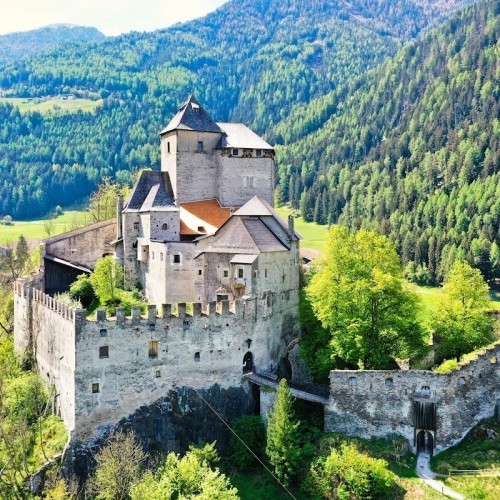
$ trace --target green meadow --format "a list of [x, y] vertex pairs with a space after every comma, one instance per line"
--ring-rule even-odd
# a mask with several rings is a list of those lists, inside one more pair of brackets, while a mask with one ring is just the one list
[[69, 210], [62, 215], [51, 219], [44, 219], [21, 221], [13, 221], [11, 225], [0, 225], [0, 244], [3, 244], [15, 241], [22, 235], [28, 240], [37, 239], [43, 239], [48, 237], [48, 230], [52, 236], [89, 224], [91, 222], [89, 214], [85, 211]]
[[102, 105], [103, 100], [77, 99], [72, 99], [64, 100], [57, 98], [41, 101], [29, 100], [26, 98], [0, 98], [0, 103], [9, 103], [19, 108], [22, 113], [25, 113], [31, 111], [37, 111], [44, 115], [53, 114], [58, 114], [75, 113], [79, 111], [88, 112], [94, 112], [98, 106]]

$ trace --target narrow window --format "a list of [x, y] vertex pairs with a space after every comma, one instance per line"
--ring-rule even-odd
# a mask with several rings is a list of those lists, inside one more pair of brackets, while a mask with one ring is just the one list
[[100, 332], [100, 337], [107, 337], [107, 330], [105, 329], [101, 329]]
[[254, 188], [255, 187], [254, 184], [254, 177], [249, 177], [249, 186], [250, 188]]
[[137, 230], [139, 229], [139, 224], [138, 222], [134, 222], [134, 229]]
[[388, 388], [392, 388], [393, 386], [393, 379], [391, 378], [387, 378], [385, 381], [385, 386]]
[[198, 153], [202, 153], [204, 150], [204, 145], [203, 141], [198, 141], [197, 150]]
[[169, 154], [171, 151], [170, 146], [170, 142], [167, 142], [167, 150]]
[[202, 271], [200, 268], [198, 271], [198, 275], [201, 276], [202, 275]]
[[265, 278], [269, 277], [268, 276], [268, 270], [266, 269], [265, 268], [264, 273]]
[[162, 261], [163, 263], [164, 255], [161, 251], [160, 256], [160, 261]]
[[149, 346], [149, 358], [157, 358], [158, 356], [158, 341], [149, 341], [148, 348]]
[[156, 325], [152, 323], [150, 324], [149, 325], [149, 331], [155, 331], [156, 327]]
[[152, 254], [152, 260], [156, 259], [155, 258], [155, 254], [153, 250], [151, 254]]
[[258, 149], [256, 151], [256, 155], [257, 157], [261, 157], [262, 155], [262, 150]]
[[180, 254], [175, 254], [173, 257], [173, 263], [175, 264], [179, 264], [181, 262], [181, 258]]
[[233, 156], [238, 156], [239, 152], [239, 150], [237, 149], [233, 149], [232, 152]]
[[99, 387], [99, 383], [92, 383], [92, 393], [98, 393], [100, 392]]
[[229, 276], [229, 272], [226, 268], [224, 271], [223, 269], [223, 276], [224, 278], [228, 278]]
[[200, 356], [200, 352], [196, 352], [194, 356], [194, 361], [196, 362], [200, 362], [201, 357]]
[[243, 279], [244, 277], [244, 270], [241, 268], [239, 268], [238, 271], [238, 277], [239, 279]]
[[99, 357], [102, 358], [109, 358], [109, 346], [103, 346], [99, 348]]
[[160, 378], [161, 376], [161, 370], [157, 369], [156, 371], [155, 369], [155, 376], [156, 378]]
[[164, 223], [162, 226], [162, 230], [168, 230], [168, 224]]

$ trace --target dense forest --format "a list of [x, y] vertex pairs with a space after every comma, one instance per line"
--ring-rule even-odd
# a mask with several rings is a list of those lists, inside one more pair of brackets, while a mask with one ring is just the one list
[[457, 258], [465, 258], [489, 279], [500, 276], [500, 182], [500, 85], [499, 62], [500, 8], [498, 2], [490, 1], [468, 9], [418, 41], [410, 42], [391, 60], [354, 82], [298, 110], [275, 129], [276, 135], [288, 145], [280, 149], [279, 168], [280, 197], [300, 209], [305, 219], [325, 223], [342, 223], [353, 229], [370, 228], [389, 236], [397, 245], [410, 276], [423, 283], [440, 281]]
[[51, 49], [61, 44], [71, 42], [94, 42], [102, 40], [106, 37], [96, 28], [64, 24], [55, 24], [32, 30], [21, 32], [15, 32], [0, 36], [0, 67]]
[[22, 114], [10, 105], [0, 105], [0, 170], [2, 177], [0, 188], [0, 214], [19, 218], [44, 214], [56, 205], [64, 205], [88, 195], [105, 175], [126, 181], [131, 170], [147, 166], [159, 168], [158, 133], [189, 93], [194, 92], [217, 120], [242, 120], [261, 133], [273, 134], [273, 128], [296, 109], [350, 82], [395, 53], [405, 41], [415, 36], [431, 22], [444, 16], [465, 2], [357, 0], [348, 4], [340, 1], [296, 0], [233, 0], [205, 18], [151, 33], [133, 33], [96, 43], [67, 45], [10, 66], [0, 72], [0, 87], [20, 96], [42, 96], [70, 92], [82, 97], [105, 98], [104, 105], [94, 114], [77, 114], [70, 116], [43, 116], [37, 113]]

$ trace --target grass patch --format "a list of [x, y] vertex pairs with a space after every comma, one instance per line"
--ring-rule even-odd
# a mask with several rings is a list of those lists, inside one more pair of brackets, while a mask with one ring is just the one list
[[[481, 469], [500, 468], [500, 421], [493, 419], [489, 419], [476, 426], [462, 442], [455, 446], [444, 451], [431, 459], [431, 468], [437, 473], [448, 474], [449, 469], [455, 469], [470, 470]], [[493, 430], [497, 435], [496, 439], [489, 439], [487, 436], [487, 429]], [[496, 497], [500, 499], [500, 482], [497, 477], [499, 495]]]
[[[0, 225], [0, 244], [4, 244], [9, 242], [16, 241], [22, 235], [27, 239], [43, 239], [48, 237], [45, 225], [47, 219], [35, 219], [37, 220], [14, 221], [12, 225]], [[84, 211], [71, 210], [58, 217], [51, 219], [53, 227], [52, 237], [75, 228], [84, 226], [92, 222], [88, 213]]]
[[[295, 229], [303, 238], [300, 243], [301, 247], [310, 248], [323, 252], [326, 244], [326, 239], [328, 232], [328, 226], [315, 223], [305, 222], [301, 217], [295, 218]], [[295, 212], [287, 206], [283, 206], [276, 209], [280, 216], [286, 220], [288, 220], [289, 215]]]
[[46, 457], [50, 459], [63, 451], [67, 441], [67, 431], [61, 419], [55, 416], [50, 416], [42, 421], [41, 428], [41, 440], [40, 437], [40, 432], [38, 432], [29, 460], [30, 465], [32, 470], [36, 470], [40, 467], [47, 461]]
[[26, 98], [0, 98], [0, 103], [9, 103], [19, 108], [22, 114], [32, 111], [37, 111], [44, 115], [72, 114], [79, 111], [92, 113], [104, 102], [102, 100], [76, 99], [63, 100], [58, 98], [48, 99], [44, 101], [34, 100], [29, 100]]
[[[271, 475], [264, 470], [263, 472], [256, 473], [252, 475], [248, 474], [239, 474], [233, 475], [230, 479], [233, 486], [237, 488], [239, 496], [242, 500], [267, 499], [280, 500], [288, 500], [291, 498], [287, 493], [277, 482]], [[293, 491], [294, 496], [299, 499], [306, 499], [295, 491]]]
[[459, 478], [449, 478], [444, 481], [447, 486], [463, 494], [468, 498], [476, 500], [494, 500], [500, 498], [500, 479], [497, 477], [461, 477]]

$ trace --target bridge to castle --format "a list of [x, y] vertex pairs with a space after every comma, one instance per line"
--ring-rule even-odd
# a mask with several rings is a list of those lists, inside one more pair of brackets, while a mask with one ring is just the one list
[[[307, 388], [295, 386], [289, 383], [289, 387], [293, 396], [298, 399], [318, 404], [325, 405], [328, 403], [328, 396], [323, 392], [325, 392], [322, 387], [317, 387]], [[252, 383], [262, 387], [267, 387], [276, 390], [278, 387], [279, 383], [277, 379], [269, 375], [250, 372], [244, 375], [247, 380]]]

